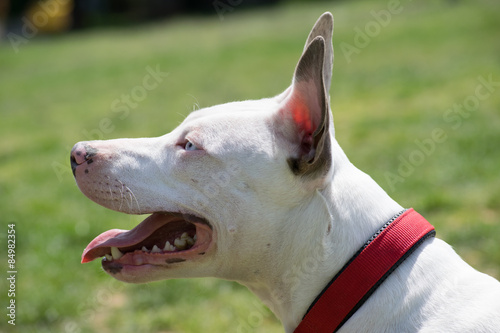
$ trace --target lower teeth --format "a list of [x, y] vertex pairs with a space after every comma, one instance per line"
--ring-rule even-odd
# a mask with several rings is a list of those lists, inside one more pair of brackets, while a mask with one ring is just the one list
[[[168, 240], [165, 244], [164, 248], [160, 249], [157, 245], [154, 245], [152, 249], [148, 250], [144, 245], [140, 250], [147, 253], [156, 253], [173, 252], [177, 250], [185, 250], [191, 248], [195, 243], [197, 238], [196, 234], [192, 239], [187, 233], [183, 233], [180, 237], [175, 239], [172, 245]], [[107, 261], [117, 260], [123, 256], [123, 253], [119, 249], [115, 247], [111, 247], [111, 254], [104, 254]]]

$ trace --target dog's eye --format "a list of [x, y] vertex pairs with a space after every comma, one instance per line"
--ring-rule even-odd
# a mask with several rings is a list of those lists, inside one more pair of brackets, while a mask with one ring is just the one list
[[200, 149], [194, 144], [190, 141], [187, 141], [184, 147], [185, 150], [188, 151], [192, 151]]

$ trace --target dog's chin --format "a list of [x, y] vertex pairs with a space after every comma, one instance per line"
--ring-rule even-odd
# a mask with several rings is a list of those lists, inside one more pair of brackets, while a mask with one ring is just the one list
[[140, 283], [153, 281], [165, 278], [165, 270], [172, 271], [192, 261], [202, 260], [213, 249], [214, 233], [211, 224], [203, 218], [187, 214], [161, 212], [152, 214], [132, 230], [122, 230], [114, 229], [106, 231], [91, 241], [82, 254], [82, 264], [102, 257], [102, 266], [106, 272], [118, 279], [127, 282]]
[[143, 265], [138, 266], [134, 265], [126, 265], [115, 263], [106, 263], [103, 259], [103, 268], [109, 275], [118, 280], [123, 282], [140, 284], [141, 283], [148, 283], [162, 280], [179, 278], [194, 277], [199, 277], [197, 276], [191, 276], [191, 271], [186, 272], [186, 269], [189, 270], [188, 263], [181, 264], [173, 266]]

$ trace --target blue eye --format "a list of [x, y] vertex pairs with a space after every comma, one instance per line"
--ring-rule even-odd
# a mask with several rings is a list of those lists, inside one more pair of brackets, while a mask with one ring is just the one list
[[192, 151], [200, 149], [194, 144], [190, 141], [187, 141], [184, 147], [185, 150], [188, 151]]

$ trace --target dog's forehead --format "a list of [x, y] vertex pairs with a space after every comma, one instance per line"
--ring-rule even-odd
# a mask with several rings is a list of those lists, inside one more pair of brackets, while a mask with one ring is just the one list
[[182, 125], [188, 128], [206, 129], [223, 130], [229, 126], [234, 127], [244, 127], [248, 125], [248, 121], [252, 120], [252, 122], [255, 126], [255, 122], [265, 122], [278, 109], [278, 104], [275, 99], [263, 99], [261, 100], [250, 100], [237, 102], [233, 102], [214, 106], [201, 109], [193, 112], [187, 116]]

